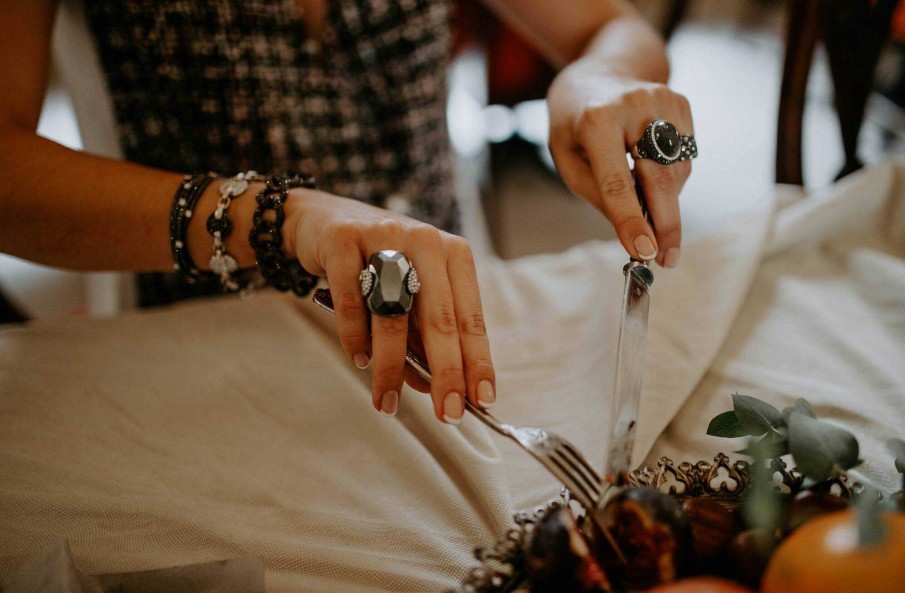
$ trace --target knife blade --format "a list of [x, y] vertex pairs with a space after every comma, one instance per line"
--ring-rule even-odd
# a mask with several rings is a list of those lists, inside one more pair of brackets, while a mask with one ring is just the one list
[[[649, 291], [653, 283], [653, 274], [647, 263], [632, 259], [623, 269], [625, 278], [614, 384], [614, 395], [608, 444], [610, 448], [604, 472], [604, 487], [591, 515], [593, 521], [600, 527], [609, 545], [623, 565], [628, 563], [625, 554], [606, 526], [604, 507], [612, 494], [620, 490], [628, 483], [642, 386], [649, 307], [650, 302]], [[642, 208], [646, 211], [642, 197]]]
[[645, 262], [632, 261], [624, 267], [625, 280], [622, 303], [622, 313], [617, 352], [614, 394], [608, 458], [604, 474], [606, 482], [619, 486], [626, 484], [630, 469], [642, 386], [649, 307], [650, 302], [649, 291], [653, 281], [653, 274]]

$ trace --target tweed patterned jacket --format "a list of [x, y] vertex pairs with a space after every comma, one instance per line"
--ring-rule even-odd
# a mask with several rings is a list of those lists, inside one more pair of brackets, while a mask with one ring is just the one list
[[226, 175], [250, 168], [269, 175], [300, 171], [313, 173], [324, 191], [385, 207], [389, 201], [407, 214], [452, 232], [458, 229], [458, 212], [454, 200], [445, 114], [445, 73], [450, 47], [450, 0], [328, 0], [326, 31], [321, 39], [308, 38], [293, 0], [85, 0], [86, 14], [108, 82], [123, 151], [130, 161], [174, 171], [214, 170]]

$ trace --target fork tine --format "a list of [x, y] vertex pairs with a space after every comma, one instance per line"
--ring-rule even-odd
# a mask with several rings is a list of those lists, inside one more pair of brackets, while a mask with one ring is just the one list
[[575, 481], [581, 483], [584, 488], [595, 503], [600, 492], [599, 484], [588, 478], [578, 465], [571, 459], [569, 454], [560, 448], [557, 448], [553, 454], [555, 458], [572, 470], [571, 473]]
[[572, 457], [580, 466], [591, 481], [596, 484], [602, 484], [602, 480], [594, 469], [582, 454], [570, 442], [563, 440], [562, 443], [562, 447], [571, 454]]
[[589, 509], [594, 507], [596, 499], [588, 490], [586, 485], [582, 481], [575, 478], [574, 471], [570, 471], [570, 469], [565, 461], [554, 455], [550, 455], [542, 457], [549, 463], [543, 463], [551, 470], [582, 505]]

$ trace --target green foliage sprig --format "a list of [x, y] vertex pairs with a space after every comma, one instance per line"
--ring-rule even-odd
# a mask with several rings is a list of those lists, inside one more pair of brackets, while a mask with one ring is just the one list
[[860, 464], [858, 441], [850, 432], [836, 425], [817, 419], [809, 402], [801, 397], [793, 405], [780, 410], [768, 403], [753, 397], [736, 393], [732, 396], [733, 410], [719, 414], [708, 424], [707, 435], [734, 438], [745, 436], [753, 437], [753, 441], [738, 453], [756, 457], [775, 458], [791, 453], [803, 475], [817, 482], [826, 480]]
[[[861, 483], [863, 489], [855, 496], [859, 515], [859, 530], [862, 544], [869, 545], [883, 540], [883, 526], [880, 517], [880, 489], [867, 478], [854, 469], [862, 463], [858, 441], [853, 434], [841, 427], [817, 418], [810, 403], [801, 397], [793, 405], [780, 410], [768, 403], [753, 397], [736, 393], [732, 395], [733, 409], [715, 416], [708, 425], [707, 435], [728, 438], [749, 437], [747, 446], [737, 452], [754, 458], [749, 504], [745, 514], [748, 525], [770, 529], [775, 529], [781, 514], [781, 501], [771, 479], [770, 460], [790, 454], [802, 475], [814, 484], [847, 474]], [[899, 496], [905, 496], [905, 441], [897, 439], [887, 441], [887, 447], [893, 455], [895, 468], [902, 476], [902, 492]]]

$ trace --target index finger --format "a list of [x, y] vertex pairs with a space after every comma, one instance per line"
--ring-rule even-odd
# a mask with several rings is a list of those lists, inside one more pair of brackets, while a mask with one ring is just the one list
[[620, 241], [630, 255], [636, 259], [646, 261], [654, 260], [657, 255], [657, 243], [653, 230], [644, 217], [626, 156], [626, 151], [622, 132], [615, 127], [602, 133], [587, 134], [583, 140], [586, 153], [596, 182], [599, 188], [601, 202], [598, 207], [613, 225]]
[[458, 237], [447, 235], [448, 270], [453, 296], [456, 319], [459, 327], [459, 338], [463, 359], [468, 395], [473, 404], [488, 409], [495, 403], [495, 375], [478, 284], [473, 253], [467, 241]]

